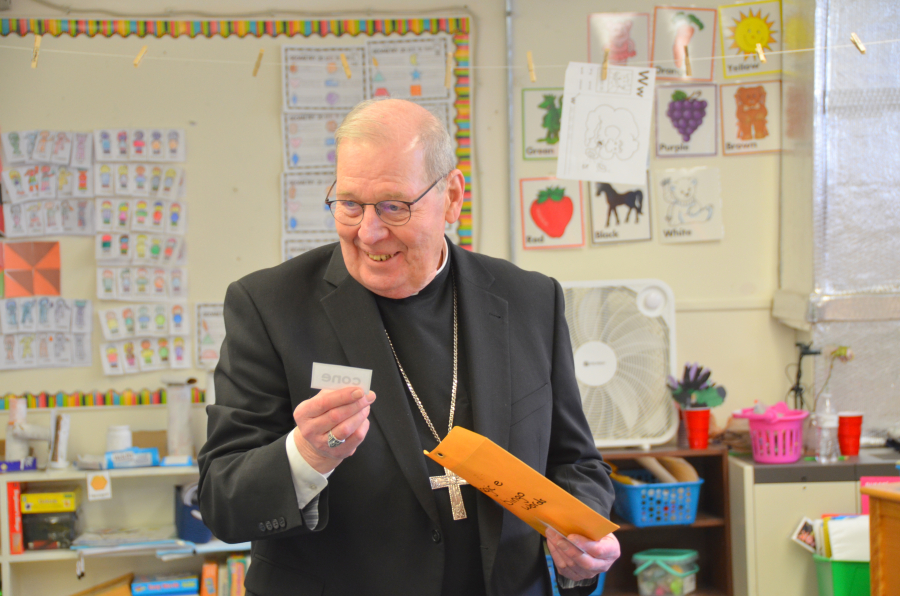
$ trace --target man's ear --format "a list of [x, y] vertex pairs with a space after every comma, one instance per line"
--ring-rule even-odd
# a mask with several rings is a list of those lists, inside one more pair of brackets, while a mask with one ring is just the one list
[[448, 175], [447, 186], [447, 195], [445, 215], [445, 221], [451, 224], [456, 222], [459, 218], [463, 203], [464, 195], [465, 181], [462, 173], [459, 169], [455, 169]]

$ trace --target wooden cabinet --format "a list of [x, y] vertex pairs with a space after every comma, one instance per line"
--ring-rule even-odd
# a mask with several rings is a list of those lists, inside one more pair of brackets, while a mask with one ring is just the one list
[[692, 525], [662, 526], [638, 528], [613, 516], [613, 521], [622, 527], [615, 533], [622, 547], [622, 555], [607, 573], [603, 596], [637, 596], [637, 583], [631, 558], [637, 552], [653, 548], [692, 549], [698, 551], [700, 571], [697, 576], [697, 596], [732, 596], [732, 578], [728, 467], [728, 453], [725, 447], [714, 447], [704, 450], [694, 450], [662, 447], [649, 450], [601, 450], [604, 459], [623, 469], [639, 468], [634, 458], [644, 456], [660, 457], [664, 456], [683, 457], [693, 465], [704, 482], [701, 488], [696, 520]]

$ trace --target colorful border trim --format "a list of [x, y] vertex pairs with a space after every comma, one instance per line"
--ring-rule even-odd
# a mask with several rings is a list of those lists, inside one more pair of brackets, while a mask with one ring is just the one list
[[460, 247], [472, 250], [472, 182], [470, 78], [469, 18], [406, 19], [293, 20], [243, 21], [224, 20], [218, 21], [176, 21], [45, 19], [0, 19], [0, 36], [20, 35], [25, 36], [30, 34], [74, 37], [80, 35], [110, 37], [118, 35], [124, 38], [133, 35], [140, 37], [226, 37], [233, 36], [276, 37], [280, 35], [291, 37], [300, 36], [304, 37], [333, 35], [416, 34], [450, 33], [455, 45], [454, 89], [456, 96], [454, 100], [458, 166], [465, 176], [465, 194], [457, 232]]
[[[26, 398], [28, 409], [66, 407], [118, 406], [162, 405], [167, 403], [166, 389], [162, 388], [152, 392], [146, 389], [139, 391], [126, 390], [120, 393], [113, 390], [102, 392], [98, 391], [81, 393], [77, 392], [68, 394], [61, 391], [55, 394], [43, 392], [37, 394], [27, 393], [22, 395], [8, 394], [0, 398], [0, 411], [10, 409], [11, 399], [20, 398]], [[205, 403], [205, 390], [193, 386], [191, 390], [191, 403]]]

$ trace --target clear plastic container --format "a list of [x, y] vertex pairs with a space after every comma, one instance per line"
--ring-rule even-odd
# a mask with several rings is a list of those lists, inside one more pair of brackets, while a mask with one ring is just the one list
[[636, 553], [632, 558], [632, 562], [637, 566], [634, 573], [637, 577], [639, 594], [643, 596], [681, 596], [693, 593], [696, 589], [696, 575], [700, 569], [697, 563], [698, 551], [687, 549], [652, 549]]
[[816, 407], [817, 428], [818, 436], [818, 445], [816, 453], [816, 461], [821, 464], [832, 464], [837, 462], [840, 456], [840, 451], [837, 432], [839, 423], [838, 415], [831, 402], [830, 396], [826, 395], [821, 397]]

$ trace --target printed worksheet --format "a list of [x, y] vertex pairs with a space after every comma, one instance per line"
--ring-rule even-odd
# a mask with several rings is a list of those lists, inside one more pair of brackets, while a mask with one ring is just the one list
[[[337, 47], [319, 48], [282, 45], [283, 107], [285, 111], [351, 109], [364, 98], [365, 74], [365, 55], [363, 47]], [[341, 59], [342, 54], [347, 63], [350, 73], [348, 78]]]
[[367, 74], [367, 96], [371, 98], [387, 97], [411, 100], [446, 100], [451, 98], [451, 90], [445, 86], [447, 66], [447, 54], [452, 51], [452, 39], [444, 36], [433, 36], [429, 38], [417, 38], [370, 41], [365, 45], [370, 62]]
[[334, 134], [347, 112], [298, 113], [297, 114], [287, 113], [283, 114], [283, 133], [285, 169], [290, 171], [307, 170], [312, 168], [325, 169], [334, 169], [336, 161]]
[[223, 307], [223, 303], [202, 303], [196, 305], [196, 359], [198, 368], [212, 370], [218, 362], [221, 345], [225, 337], [225, 329]]
[[609, 66], [606, 79], [602, 80], [602, 65], [571, 62], [566, 72], [556, 178], [571, 180], [586, 180], [630, 184], [644, 184], [646, 179], [651, 117], [654, 100], [655, 69], [648, 67], [635, 67]]
[[338, 235], [334, 233], [332, 234], [316, 234], [292, 235], [283, 237], [283, 261], [286, 261], [304, 253], [324, 245], [333, 243], [339, 240]]
[[284, 173], [282, 177], [282, 207], [283, 233], [310, 232], [332, 232], [336, 229], [334, 219], [325, 203], [326, 194], [335, 180], [333, 173]]

